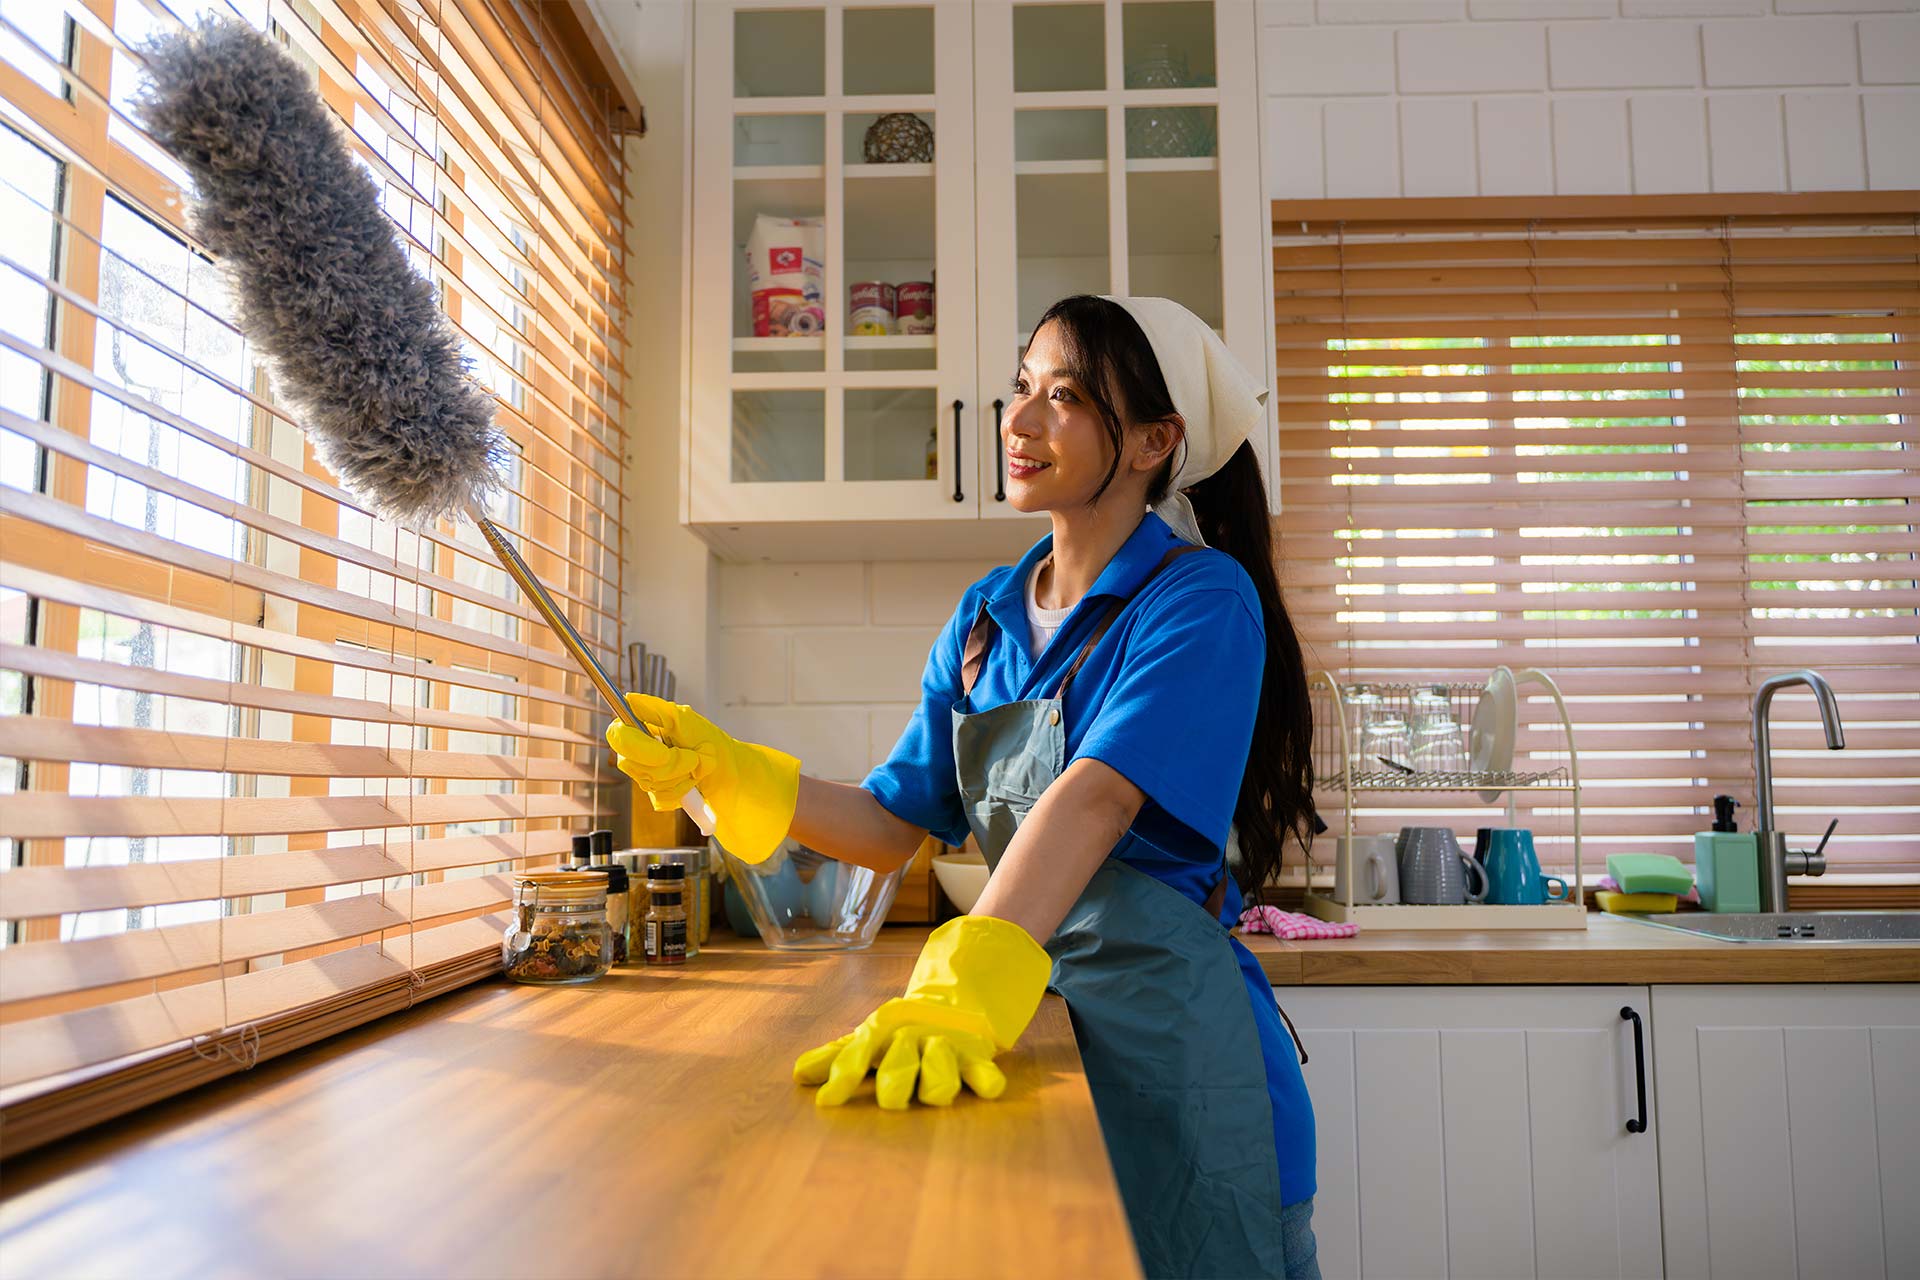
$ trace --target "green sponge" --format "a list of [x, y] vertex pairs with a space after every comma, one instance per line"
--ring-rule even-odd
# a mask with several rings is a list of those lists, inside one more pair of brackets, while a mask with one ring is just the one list
[[1655, 854], [1614, 854], [1607, 857], [1607, 870], [1625, 894], [1662, 893], [1684, 895], [1692, 888], [1693, 879], [1685, 864], [1671, 855]]

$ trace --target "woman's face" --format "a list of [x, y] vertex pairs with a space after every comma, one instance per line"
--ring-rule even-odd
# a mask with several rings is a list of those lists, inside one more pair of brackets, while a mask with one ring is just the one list
[[[1081, 384], [1066, 372], [1067, 356], [1059, 340], [1059, 323], [1050, 320], [1034, 335], [1012, 385], [1010, 401], [1001, 423], [1001, 445], [1005, 454], [1008, 502], [1018, 511], [1069, 510], [1086, 506], [1106, 475], [1112, 451], [1098, 412]], [[1125, 448], [1120, 466], [1102, 504], [1123, 490], [1137, 487], [1144, 493], [1148, 474], [1132, 470], [1133, 455], [1141, 451], [1141, 433], [1128, 431], [1123, 437]]]

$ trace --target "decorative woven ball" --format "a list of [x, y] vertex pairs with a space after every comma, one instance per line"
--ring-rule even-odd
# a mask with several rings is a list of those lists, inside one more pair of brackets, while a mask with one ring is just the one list
[[863, 141], [864, 160], [868, 163], [928, 163], [934, 159], [934, 138], [931, 126], [916, 115], [909, 113], [890, 113], [881, 116], [867, 129]]

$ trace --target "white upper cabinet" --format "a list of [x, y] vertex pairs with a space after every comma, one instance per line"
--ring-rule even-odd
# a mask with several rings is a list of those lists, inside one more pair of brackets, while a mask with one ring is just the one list
[[[1214, 325], [1252, 370], [1271, 368], [1266, 214], [1260, 189], [1254, 5], [1249, 0], [1057, 3], [866, 0], [795, 7], [791, 1], [722, 0], [695, 5], [690, 395], [680, 517], [729, 558], [871, 559], [1016, 555], [1051, 526], [1007, 505], [997, 424], [1023, 343], [1046, 306], [1071, 292], [1156, 294], [1177, 299]], [[933, 285], [933, 333], [853, 334], [852, 308], [870, 283]], [[760, 218], [819, 222], [756, 238]], [[1261, 440], [1261, 459], [1271, 475], [1272, 440]]]

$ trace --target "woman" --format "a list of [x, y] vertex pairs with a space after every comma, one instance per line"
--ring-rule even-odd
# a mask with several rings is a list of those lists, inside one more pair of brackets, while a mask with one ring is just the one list
[[765, 859], [789, 836], [840, 859], [889, 870], [910, 857], [928, 831], [957, 846], [972, 832], [994, 870], [973, 913], [933, 930], [903, 996], [888, 1002], [847, 1035], [800, 1056], [794, 1072], [824, 1106], [847, 1102], [878, 1055], [879, 1105], [949, 1104], [963, 1082], [985, 1099], [1005, 1088], [992, 1057], [1014, 1045], [1049, 985], [1065, 996], [1142, 1263], [1149, 1276], [1319, 1276], [1309, 1221], [1314, 1184], [1313, 1122], [1296, 1048], [1256, 961], [1228, 932], [1250, 893], [1278, 868], [1284, 840], [1312, 823], [1309, 706], [1301, 655], [1275, 581], [1265, 490], [1248, 440], [1266, 394], [1201, 320], [1168, 299], [1080, 296], [1057, 302], [1035, 327], [1001, 423], [1010, 501], [1019, 511], [1049, 511], [1054, 533], [968, 589], [929, 655], [919, 708], [889, 759], [856, 788], [803, 776], [793, 756], [732, 739], [687, 708], [632, 694], [632, 705], [660, 741], [616, 723], [608, 732], [621, 764], [664, 810], [698, 784], [720, 821], [715, 835], [737, 857]]

